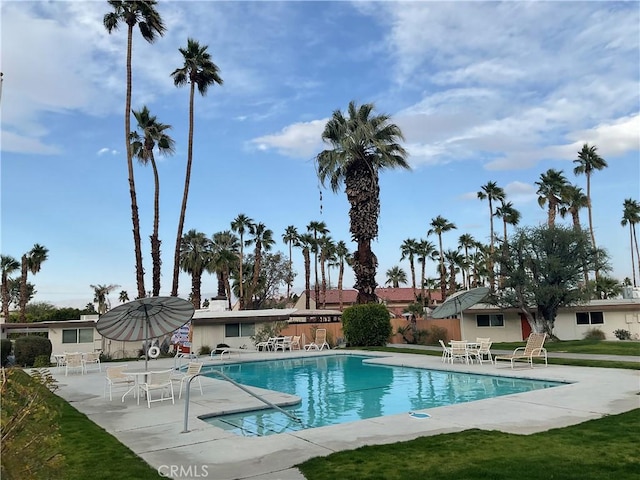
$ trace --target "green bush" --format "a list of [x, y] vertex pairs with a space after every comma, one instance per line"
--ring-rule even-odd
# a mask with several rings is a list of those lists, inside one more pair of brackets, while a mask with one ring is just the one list
[[7, 358], [11, 353], [12, 348], [12, 344], [10, 340], [8, 339], [1, 339], [0, 342], [0, 360], [1, 366], [6, 366], [8, 362]]
[[605, 340], [606, 337], [604, 332], [601, 330], [596, 328], [592, 328], [585, 332], [584, 337], [583, 335], [584, 340]]
[[203, 356], [209, 356], [212, 350], [210, 346], [206, 345], [202, 345], [199, 349], [198, 351], [198, 355]]
[[36, 368], [47, 368], [51, 366], [50, 356], [42, 355], [37, 355], [34, 361], [33, 367]]
[[345, 309], [342, 316], [343, 330], [348, 346], [384, 346], [388, 341], [392, 333], [392, 328], [390, 320], [390, 315], [386, 307], [381, 304], [366, 304], [362, 305], [355, 305]]
[[438, 345], [440, 339], [446, 344], [449, 340], [448, 336], [448, 332], [446, 328], [434, 325], [427, 328], [427, 333], [426, 344], [431, 345]]
[[15, 350], [16, 364], [27, 367], [33, 367], [37, 356], [45, 356], [51, 359], [52, 345], [49, 339], [38, 336], [24, 336], [16, 339], [14, 349]]
[[631, 338], [631, 332], [627, 330], [622, 329], [618, 329], [613, 332], [617, 339], [622, 340], [630, 340]]

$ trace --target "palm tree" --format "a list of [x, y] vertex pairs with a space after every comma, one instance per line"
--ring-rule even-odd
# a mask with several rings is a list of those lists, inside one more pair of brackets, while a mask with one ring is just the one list
[[130, 125], [132, 81], [132, 51], [133, 29], [137, 24], [143, 38], [151, 44], [166, 31], [161, 17], [155, 8], [157, 0], [139, 1], [110, 0], [108, 2], [114, 10], [104, 15], [103, 23], [109, 34], [118, 29], [120, 23], [125, 23], [127, 27], [126, 80], [125, 121], [125, 147], [127, 154], [128, 177], [131, 200], [133, 231], [136, 267], [136, 277], [138, 293], [138, 299], [147, 296], [144, 284], [144, 271], [142, 258], [139, 216], [136, 195], [133, 165], [133, 155], [130, 145], [130, 137], [131, 129]]
[[[425, 306], [425, 281], [426, 263], [427, 259], [433, 259], [433, 255], [436, 251], [435, 246], [431, 241], [421, 239], [417, 243], [417, 250], [416, 254], [418, 262], [421, 264], [421, 274], [420, 279], [421, 295], [421, 299], [423, 307]], [[428, 296], [430, 299], [430, 291]]]
[[111, 305], [108, 296], [109, 293], [119, 287], [119, 285], [109, 284], [111, 285], [89, 285], [94, 291], [94, 302], [98, 304], [97, 313], [101, 315], [105, 313], [110, 309]]
[[562, 192], [562, 204], [559, 211], [560, 215], [564, 218], [567, 214], [571, 214], [574, 230], [582, 230], [579, 215], [580, 209], [588, 206], [588, 199], [579, 186], [568, 184]]
[[119, 294], [119, 301], [122, 303], [128, 302], [129, 300], [128, 292], [126, 290], [122, 290]]
[[318, 274], [318, 255], [320, 246], [318, 240], [318, 235], [326, 235], [329, 231], [325, 223], [321, 221], [311, 221], [307, 226], [307, 232], [312, 233], [314, 241], [311, 246], [311, 250], [314, 255], [314, 265], [315, 285], [314, 283], [315, 298], [318, 305], [320, 302], [320, 295], [319, 297], [320, 286]]
[[178, 284], [180, 257], [181, 242], [188, 197], [193, 154], [194, 114], [194, 101], [196, 85], [201, 96], [206, 95], [208, 88], [214, 84], [222, 85], [223, 81], [219, 74], [219, 69], [211, 60], [211, 56], [207, 51], [208, 46], [201, 46], [196, 40], [189, 38], [186, 48], [178, 48], [184, 59], [184, 65], [171, 73], [176, 87], [181, 87], [189, 83], [190, 88], [189, 105], [189, 125], [187, 161], [184, 190], [178, 227], [174, 260], [173, 281], [171, 295], [176, 297], [178, 293]]
[[337, 192], [340, 185], [344, 182], [346, 195], [350, 205], [350, 231], [353, 239], [359, 245], [353, 256], [353, 267], [356, 279], [355, 287], [358, 292], [357, 300], [359, 304], [377, 302], [377, 295], [375, 295], [377, 259], [371, 248], [371, 243], [378, 235], [378, 219], [380, 211], [379, 171], [388, 168], [410, 168], [406, 161], [407, 153], [398, 142], [404, 138], [399, 127], [390, 122], [390, 117], [384, 114], [372, 115], [374, 104], [364, 104], [359, 107], [352, 100], [349, 104], [347, 119], [340, 110], [334, 111], [323, 132], [322, 139], [333, 147], [319, 153], [317, 157], [319, 178], [323, 186], [328, 179], [333, 192]]
[[339, 271], [337, 287], [338, 289], [339, 303], [339, 307], [342, 312], [343, 306], [343, 286], [344, 266], [345, 262], [349, 263], [349, 252], [345, 242], [341, 240], [336, 243], [335, 253], [338, 260], [339, 266]]
[[158, 237], [159, 225], [159, 176], [153, 150], [157, 145], [160, 155], [174, 154], [174, 140], [164, 132], [172, 126], [158, 122], [156, 117], [151, 115], [147, 107], [143, 106], [141, 110], [132, 112], [138, 123], [139, 132], [131, 132], [131, 144], [132, 154], [144, 165], [151, 164], [154, 177], [154, 213], [153, 232], [150, 238], [151, 243], [152, 271], [152, 296], [158, 296], [160, 291], [161, 261], [160, 250], [161, 242]]
[[9, 317], [10, 294], [9, 291], [9, 276], [20, 269], [20, 262], [13, 257], [6, 255], [0, 255], [1, 281], [2, 314], [6, 323]]
[[541, 207], [548, 203], [548, 227], [553, 228], [555, 224], [556, 215], [560, 208], [562, 201], [562, 194], [568, 183], [564, 175], [562, 170], [549, 169], [544, 173], [540, 175], [540, 181], [534, 182], [538, 187], [537, 194], [539, 195], [538, 202]]
[[261, 269], [262, 253], [270, 251], [275, 243], [272, 230], [268, 229], [263, 223], [252, 224], [250, 228], [250, 232], [253, 237], [246, 242], [247, 246], [254, 245], [254, 266], [253, 275], [249, 295], [247, 296], [247, 300], [251, 300], [251, 298], [257, 290], [257, 287]]
[[457, 289], [456, 277], [456, 273], [460, 270], [464, 271], [464, 257], [459, 250], [448, 249], [448, 250], [444, 252], [444, 256], [449, 265], [449, 278], [448, 295], [455, 293]]
[[218, 296], [227, 297], [229, 311], [232, 309], [231, 296], [231, 286], [230, 282], [231, 272], [237, 263], [239, 247], [239, 239], [229, 230], [215, 233], [212, 237], [212, 265], [218, 277]]
[[310, 251], [311, 247], [314, 242], [313, 235], [306, 233], [298, 236], [298, 237], [294, 246], [301, 248], [303, 256], [304, 262], [305, 276], [305, 309], [309, 310], [310, 308]]
[[477, 197], [481, 200], [488, 199], [490, 214], [490, 265], [488, 266], [490, 277], [490, 288], [493, 290], [495, 286], [494, 283], [494, 270], [493, 266], [494, 252], [494, 238], [495, 240], [493, 218], [494, 216], [493, 201], [502, 201], [505, 199], [506, 195], [504, 191], [501, 187], [498, 187], [496, 182], [490, 181], [487, 184], [482, 186], [480, 191], [477, 192]]
[[[502, 200], [501, 206], [496, 208], [495, 216], [502, 219], [503, 223], [503, 247], [502, 251], [503, 255], [508, 255], [508, 236], [507, 225], [516, 226], [520, 221], [521, 217], [521, 213], [514, 207], [512, 202], [506, 202]], [[500, 273], [500, 286], [503, 286], [505, 281], [505, 273]], [[493, 269], [489, 270], [493, 272]]]
[[243, 273], [243, 266], [244, 254], [243, 250], [244, 244], [244, 236], [245, 232], [248, 232], [254, 223], [253, 219], [250, 218], [243, 214], [239, 214], [231, 223], [231, 230], [238, 233], [240, 241], [239, 260], [239, 294], [240, 310], [244, 309]]
[[466, 280], [464, 283], [464, 288], [469, 289], [470, 285], [469, 264], [470, 266], [469, 257], [469, 249], [474, 247], [476, 242], [472, 235], [468, 234], [462, 234], [458, 240], [458, 246], [464, 250], [464, 255], [466, 266], [465, 276]]
[[199, 309], [201, 305], [201, 281], [204, 271], [210, 268], [213, 257], [212, 242], [204, 233], [192, 229], [183, 235], [180, 251], [180, 265], [181, 269], [192, 277], [192, 283], [191, 300], [195, 309]]
[[407, 259], [409, 260], [411, 275], [414, 298], [417, 298], [416, 293], [416, 285], [415, 264], [414, 262], [416, 254], [417, 254], [418, 244], [417, 240], [413, 238], [409, 238], [404, 240], [400, 247], [401, 251], [401, 261]]
[[40, 271], [42, 263], [48, 259], [48, 249], [40, 244], [34, 244], [31, 250], [23, 255], [21, 259], [21, 273], [20, 284], [19, 307], [19, 316], [20, 322], [26, 322], [26, 306], [29, 299], [29, 295], [27, 283], [27, 276], [29, 271], [34, 275]]
[[286, 228], [284, 233], [282, 236], [282, 241], [288, 244], [289, 250], [289, 263], [290, 273], [288, 277], [287, 286], [287, 299], [289, 299], [292, 285], [293, 281], [293, 274], [292, 269], [293, 265], [292, 260], [292, 248], [297, 239], [299, 235], [296, 226], [291, 225]]
[[443, 299], [445, 298], [446, 290], [446, 272], [444, 264], [444, 260], [442, 238], [442, 233], [458, 228], [455, 225], [440, 215], [431, 220], [430, 226], [431, 226], [427, 233], [427, 237], [433, 233], [437, 234], [439, 242], [440, 281], [441, 297]]
[[596, 248], [592, 219], [591, 186], [591, 176], [594, 170], [601, 170], [607, 167], [608, 165], [606, 161], [598, 155], [596, 146], [589, 146], [586, 142], [578, 153], [578, 158], [573, 161], [576, 165], [574, 169], [574, 175], [580, 175], [585, 174], [586, 178], [587, 192], [586, 191], [588, 213], [589, 227], [593, 248]]
[[623, 226], [629, 225], [631, 259], [633, 286], [637, 287], [634, 254], [634, 243], [635, 241], [636, 259], [639, 265], [638, 269], [640, 275], [640, 252], [638, 249], [637, 233], [635, 228], [636, 224], [640, 223], [640, 202], [636, 201], [631, 198], [624, 199], [623, 208], [623, 216], [620, 224]]
[[332, 256], [335, 249], [335, 243], [330, 236], [324, 235], [318, 239], [318, 246], [320, 253], [321, 281], [322, 287], [321, 286], [322, 294], [322, 308], [325, 308], [326, 304], [326, 296], [327, 284], [325, 274], [325, 266], [327, 262]]
[[394, 266], [387, 270], [386, 275], [387, 279], [384, 285], [390, 285], [394, 288], [399, 288], [399, 284], [407, 284], [407, 277], [406, 273], [402, 268], [398, 266]]

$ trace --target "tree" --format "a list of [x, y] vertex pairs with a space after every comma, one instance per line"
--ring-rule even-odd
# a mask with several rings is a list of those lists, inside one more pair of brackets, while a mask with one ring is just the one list
[[126, 77], [125, 124], [125, 148], [127, 156], [128, 178], [131, 202], [136, 271], [136, 277], [138, 292], [138, 299], [147, 296], [144, 284], [144, 271], [142, 258], [139, 217], [136, 194], [133, 164], [133, 153], [130, 147], [130, 137], [131, 129], [130, 125], [132, 86], [132, 52], [133, 28], [137, 25], [143, 38], [151, 44], [166, 31], [161, 17], [155, 8], [157, 0], [139, 1], [110, 0], [108, 2], [113, 10], [104, 16], [103, 23], [109, 34], [118, 29], [120, 23], [125, 23], [127, 28]]
[[304, 261], [305, 293], [305, 309], [310, 310], [310, 252], [311, 246], [314, 241], [313, 236], [307, 233], [305, 234], [301, 234], [296, 241], [295, 246], [301, 248], [302, 253]]
[[588, 204], [588, 199], [579, 186], [569, 184], [564, 189], [562, 193], [562, 204], [559, 211], [560, 215], [564, 218], [567, 214], [571, 215], [573, 226], [577, 230], [582, 230], [579, 215], [579, 210], [587, 206]]
[[338, 260], [339, 266], [339, 273], [337, 286], [338, 290], [339, 302], [339, 307], [342, 312], [343, 306], [343, 284], [344, 268], [345, 262], [348, 263], [350, 262], [350, 255], [347, 247], [344, 241], [341, 240], [337, 242], [335, 252]]
[[248, 232], [254, 223], [255, 222], [244, 214], [239, 214], [231, 223], [231, 229], [239, 235], [240, 242], [239, 243], [240, 248], [239, 253], [239, 294], [240, 310], [244, 310], [244, 300], [243, 277], [243, 261], [244, 253], [243, 249], [244, 245], [244, 234]]
[[231, 287], [230, 280], [232, 271], [235, 267], [237, 262], [239, 247], [239, 239], [231, 231], [216, 232], [212, 237], [212, 251], [213, 255], [212, 264], [215, 271], [218, 277], [218, 296], [222, 296], [227, 298], [229, 311], [232, 309], [231, 297]]
[[464, 257], [459, 250], [448, 249], [448, 250], [444, 252], [444, 256], [449, 265], [449, 278], [448, 295], [451, 295], [457, 291], [456, 275], [457, 271], [461, 270], [464, 276], [465, 261]]
[[112, 307], [108, 298], [108, 294], [118, 288], [120, 286], [115, 284], [105, 285], [100, 284], [98, 285], [89, 285], [94, 291], [94, 301], [97, 305], [97, 313], [101, 315], [105, 313]]
[[183, 235], [180, 251], [180, 266], [183, 271], [189, 274], [192, 278], [191, 300], [195, 309], [199, 309], [201, 305], [201, 281], [203, 273], [210, 268], [213, 256], [212, 251], [212, 241], [203, 233], [192, 229]]
[[20, 296], [19, 294], [19, 316], [20, 322], [26, 322], [26, 306], [30, 298], [27, 279], [28, 272], [30, 272], [34, 275], [40, 271], [42, 263], [48, 259], [48, 249], [40, 244], [34, 244], [33, 248], [22, 256], [21, 261]]
[[[433, 259], [433, 256], [436, 251], [435, 246], [433, 243], [427, 240], [421, 240], [417, 243], [417, 253], [416, 253], [418, 261], [421, 265], [421, 271], [420, 282], [421, 292], [420, 297], [424, 308], [425, 304], [425, 299], [428, 298], [430, 301], [431, 295], [430, 289], [426, 298], [425, 295], [425, 281], [426, 263], [427, 259]], [[427, 306], [428, 304], [431, 302], [427, 302]]]
[[590, 234], [593, 247], [597, 246], [595, 239], [593, 227], [592, 216], [591, 187], [591, 176], [595, 170], [602, 170], [608, 166], [606, 161], [598, 155], [596, 146], [589, 146], [586, 142], [578, 153], [578, 158], [573, 161], [576, 165], [574, 168], [574, 175], [580, 175], [584, 174], [586, 176], [587, 194], [586, 192], [589, 226]]
[[288, 245], [289, 251], [289, 277], [287, 283], [287, 298], [289, 299], [291, 295], [291, 290], [293, 282], [294, 275], [292, 269], [293, 262], [292, 261], [292, 248], [297, 239], [299, 235], [297, 230], [295, 226], [291, 225], [286, 227], [284, 234], [282, 236], [282, 240]]
[[176, 87], [181, 87], [189, 83], [190, 88], [189, 103], [189, 126], [187, 162], [183, 195], [177, 233], [174, 260], [174, 268], [171, 295], [178, 296], [179, 263], [181, 265], [180, 252], [188, 197], [193, 155], [194, 111], [194, 101], [196, 85], [201, 96], [205, 96], [210, 86], [214, 84], [222, 85], [223, 81], [219, 74], [219, 68], [211, 61], [211, 55], [207, 52], [208, 46], [202, 46], [195, 40], [188, 37], [187, 48], [178, 48], [184, 59], [183, 66], [173, 71], [172, 76]]
[[407, 284], [407, 277], [406, 273], [402, 268], [398, 266], [394, 266], [387, 270], [386, 275], [387, 279], [384, 285], [390, 285], [394, 288], [399, 288], [399, 284]]
[[540, 180], [534, 183], [538, 186], [537, 194], [539, 195], [538, 200], [539, 205], [543, 208], [546, 203], [548, 206], [548, 227], [554, 228], [556, 216], [561, 206], [562, 198], [562, 194], [567, 185], [567, 179], [563, 176], [563, 171], [559, 171], [554, 169], [550, 169], [540, 175]]
[[379, 172], [385, 169], [398, 168], [411, 169], [406, 161], [407, 153], [398, 142], [405, 139], [399, 127], [390, 122], [390, 117], [384, 114], [372, 115], [374, 104], [364, 104], [359, 107], [351, 100], [346, 118], [340, 110], [334, 111], [322, 134], [323, 141], [331, 145], [330, 149], [323, 150], [317, 157], [319, 179], [323, 185], [328, 180], [335, 193], [344, 181], [346, 197], [350, 204], [350, 231], [352, 238], [357, 244], [357, 249], [353, 256], [353, 267], [356, 280], [354, 287], [358, 292], [357, 300], [358, 304], [377, 302], [377, 295], [375, 295], [377, 259], [371, 248], [371, 243], [378, 235], [378, 219], [380, 211], [380, 201]]
[[[495, 216], [503, 220], [503, 255], [508, 251], [508, 238], [507, 225], [516, 226], [520, 221], [521, 215], [519, 211], [513, 207], [513, 203], [502, 200], [501, 206], [496, 208]], [[500, 272], [500, 286], [504, 285], [504, 272]]]
[[256, 309], [267, 308], [276, 308], [282, 306], [282, 299], [279, 293], [279, 287], [286, 284], [287, 278], [286, 266], [288, 262], [285, 255], [281, 252], [265, 253], [261, 261], [260, 278], [252, 297], [251, 304], [252, 308]]
[[257, 290], [258, 283], [261, 269], [262, 254], [271, 250], [275, 242], [273, 239], [273, 232], [262, 223], [252, 224], [250, 228], [250, 232], [253, 237], [246, 241], [247, 246], [254, 245], [254, 262], [253, 275], [250, 288], [248, 296], [245, 292], [246, 298], [245, 300], [251, 300]]
[[322, 302], [322, 308], [325, 308], [326, 304], [326, 297], [327, 283], [325, 273], [326, 271], [325, 266], [328, 261], [334, 254], [336, 245], [335, 244], [331, 237], [325, 234], [318, 239], [318, 246], [320, 253], [321, 280]]
[[414, 260], [418, 250], [418, 244], [417, 240], [413, 238], [409, 238], [404, 240], [400, 248], [401, 250], [401, 261], [407, 259], [409, 261], [414, 298], [417, 298], [416, 291], [416, 285], [415, 264]]
[[127, 291], [126, 290], [122, 290], [119, 294], [119, 301], [122, 303], [128, 302], [129, 300], [129, 296]]
[[636, 279], [636, 275], [634, 257], [634, 244], [635, 242], [636, 259], [638, 263], [638, 270], [640, 275], [640, 250], [638, 250], [638, 246], [637, 235], [635, 227], [640, 221], [640, 202], [636, 201], [631, 198], [624, 199], [623, 208], [623, 216], [620, 224], [623, 226], [629, 225], [629, 226], [631, 261], [633, 286], [637, 287]]
[[318, 255], [320, 248], [318, 235], [326, 235], [329, 231], [325, 223], [321, 221], [311, 221], [307, 226], [307, 231], [313, 235], [313, 242], [311, 245], [311, 251], [314, 255], [314, 271], [315, 281], [314, 286], [315, 298], [318, 305], [320, 302], [320, 286], [318, 274]]
[[458, 246], [463, 249], [466, 267], [465, 270], [465, 276], [466, 280], [464, 283], [464, 288], [470, 288], [470, 281], [469, 266], [471, 265], [469, 253], [469, 249], [474, 247], [476, 242], [472, 235], [468, 234], [462, 234], [458, 240]]
[[587, 289], [580, 287], [584, 269], [594, 265], [599, 255], [592, 246], [587, 232], [579, 231], [562, 226], [543, 226], [532, 228], [520, 228], [509, 241], [509, 255], [500, 257], [501, 268], [506, 272], [504, 289], [497, 290], [493, 299], [503, 308], [516, 308], [525, 316], [535, 332], [553, 335], [554, 322], [559, 308], [575, 305], [587, 300], [589, 296]]
[[501, 187], [498, 187], [496, 182], [490, 181], [487, 184], [482, 186], [480, 191], [477, 192], [477, 198], [481, 200], [488, 199], [490, 214], [490, 255], [488, 268], [490, 277], [489, 281], [491, 290], [495, 288], [493, 261], [494, 257], [494, 238], [495, 240], [493, 218], [495, 214], [493, 208], [493, 201], [504, 201], [506, 195], [504, 191]]
[[431, 226], [427, 233], [428, 236], [434, 233], [438, 236], [439, 244], [439, 263], [440, 267], [439, 271], [440, 277], [441, 298], [444, 299], [446, 296], [446, 272], [444, 262], [444, 256], [442, 238], [442, 233], [458, 228], [455, 225], [440, 215], [431, 220], [430, 226]]
[[154, 178], [154, 211], [153, 232], [150, 237], [152, 264], [152, 296], [158, 296], [160, 291], [161, 261], [160, 249], [161, 243], [158, 236], [159, 226], [159, 194], [160, 188], [159, 177], [154, 155], [154, 149], [157, 145], [158, 151], [161, 155], [174, 154], [174, 140], [164, 132], [172, 127], [157, 121], [156, 117], [151, 115], [148, 109], [145, 105], [140, 111], [132, 111], [141, 132], [131, 132], [131, 148], [133, 156], [137, 158], [142, 165], [151, 164]]
[[6, 322], [9, 317], [9, 308], [11, 301], [9, 285], [10, 276], [21, 268], [20, 262], [13, 257], [6, 255], [0, 255], [1, 281], [2, 314]]

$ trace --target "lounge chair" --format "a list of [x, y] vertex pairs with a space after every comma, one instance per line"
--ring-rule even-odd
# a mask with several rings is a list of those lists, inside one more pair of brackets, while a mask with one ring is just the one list
[[308, 351], [311, 350], [323, 350], [325, 347], [330, 350], [330, 347], [326, 340], [326, 329], [322, 329], [318, 328], [315, 334], [315, 340], [309, 344], [305, 345], [304, 349]]
[[[123, 372], [127, 369], [127, 365], [118, 365], [120, 366], [107, 367], [106, 372], [104, 392], [105, 399], [108, 387], [110, 402], [112, 399], [112, 392], [114, 388], [122, 387], [127, 389], [126, 395], [131, 389], [135, 387], [135, 378]], [[122, 401], [124, 401], [124, 397], [123, 395]]]
[[97, 367], [99, 371], [101, 371], [100, 354], [101, 353], [95, 352], [91, 353], [87, 353], [83, 354], [82, 360], [84, 367], [85, 374], [90, 366]]
[[451, 341], [450, 344], [451, 345], [450, 352], [450, 362], [453, 363], [457, 359], [463, 360], [467, 365], [469, 362], [469, 353], [467, 349], [467, 341]]
[[543, 347], [546, 337], [546, 333], [531, 333], [525, 346], [516, 348], [512, 354], [495, 356], [494, 359], [496, 366], [498, 360], [510, 360], [512, 369], [515, 361], [526, 361], [533, 369], [533, 358], [544, 358], [545, 365], [548, 365], [547, 358], [547, 350]]
[[290, 350], [300, 350], [301, 348], [300, 344], [301, 336], [299, 335], [297, 336], [293, 336], [291, 342], [290, 346], [291, 346]]
[[469, 356], [477, 359], [480, 364], [482, 364], [484, 358], [488, 358], [488, 359], [493, 365], [493, 359], [490, 348], [491, 348], [492, 342], [485, 339], [480, 339], [478, 348], [472, 348], [468, 350]]
[[451, 358], [451, 349], [445, 345], [445, 343], [440, 338], [439, 342], [443, 350], [442, 355], [442, 362], [450, 362]]
[[286, 350], [291, 350], [292, 336], [286, 336], [282, 337], [278, 337], [274, 345], [274, 351], [281, 350], [284, 352]]
[[277, 339], [276, 337], [269, 337], [267, 341], [263, 341], [256, 344], [256, 349], [259, 351], [273, 351], [275, 348], [275, 343]]
[[[167, 399], [171, 399], [172, 403], [175, 404], [173, 385], [171, 377], [174, 371], [170, 369], [168, 370], [153, 372], [148, 372], [146, 382], [140, 385], [140, 390], [146, 393], [148, 408], [150, 408], [150, 404], [154, 402], [162, 402], [165, 398], [165, 393], [167, 393]], [[151, 391], [160, 391], [161, 398], [151, 399]]]
[[189, 362], [188, 366], [186, 371], [182, 372], [174, 372], [171, 376], [171, 381], [180, 381], [179, 400], [181, 397], [183, 387], [190, 379], [194, 377], [197, 382], [202, 395], [203, 395], [203, 391], [200, 379], [200, 377], [195, 375], [200, 374], [203, 364], [200, 362]]

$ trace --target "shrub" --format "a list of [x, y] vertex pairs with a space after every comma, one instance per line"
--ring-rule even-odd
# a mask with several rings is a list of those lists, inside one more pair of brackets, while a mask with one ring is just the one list
[[209, 356], [212, 350], [210, 346], [206, 345], [202, 345], [199, 349], [198, 351], [198, 355], [203, 356]]
[[596, 328], [592, 328], [585, 332], [584, 336], [582, 337], [586, 340], [605, 340], [606, 336], [602, 330]]
[[430, 345], [437, 345], [441, 339], [445, 344], [449, 342], [448, 333], [446, 328], [434, 325], [427, 329], [427, 336], [424, 343]]
[[15, 350], [16, 364], [21, 366], [30, 367], [34, 365], [37, 356], [45, 356], [50, 359], [52, 351], [52, 345], [50, 340], [46, 338], [38, 336], [23, 336], [16, 339], [14, 349]]
[[42, 355], [37, 355], [34, 361], [33, 367], [36, 368], [47, 368], [51, 366], [50, 356]]
[[622, 340], [630, 340], [631, 338], [631, 332], [627, 330], [622, 329], [618, 329], [613, 332], [617, 339]]
[[281, 331], [288, 326], [287, 322], [281, 321], [263, 325], [261, 329], [252, 336], [250, 338], [256, 345], [261, 342], [266, 341], [271, 337], [275, 337], [279, 336]]
[[388, 341], [392, 331], [389, 312], [385, 306], [381, 304], [365, 304], [363, 305], [356, 305], [349, 307], [344, 310], [342, 318], [344, 335], [349, 346], [384, 346]]
[[7, 358], [11, 353], [12, 348], [12, 344], [11, 340], [7, 339], [0, 339], [0, 360], [1, 366], [6, 366], [8, 362]]

